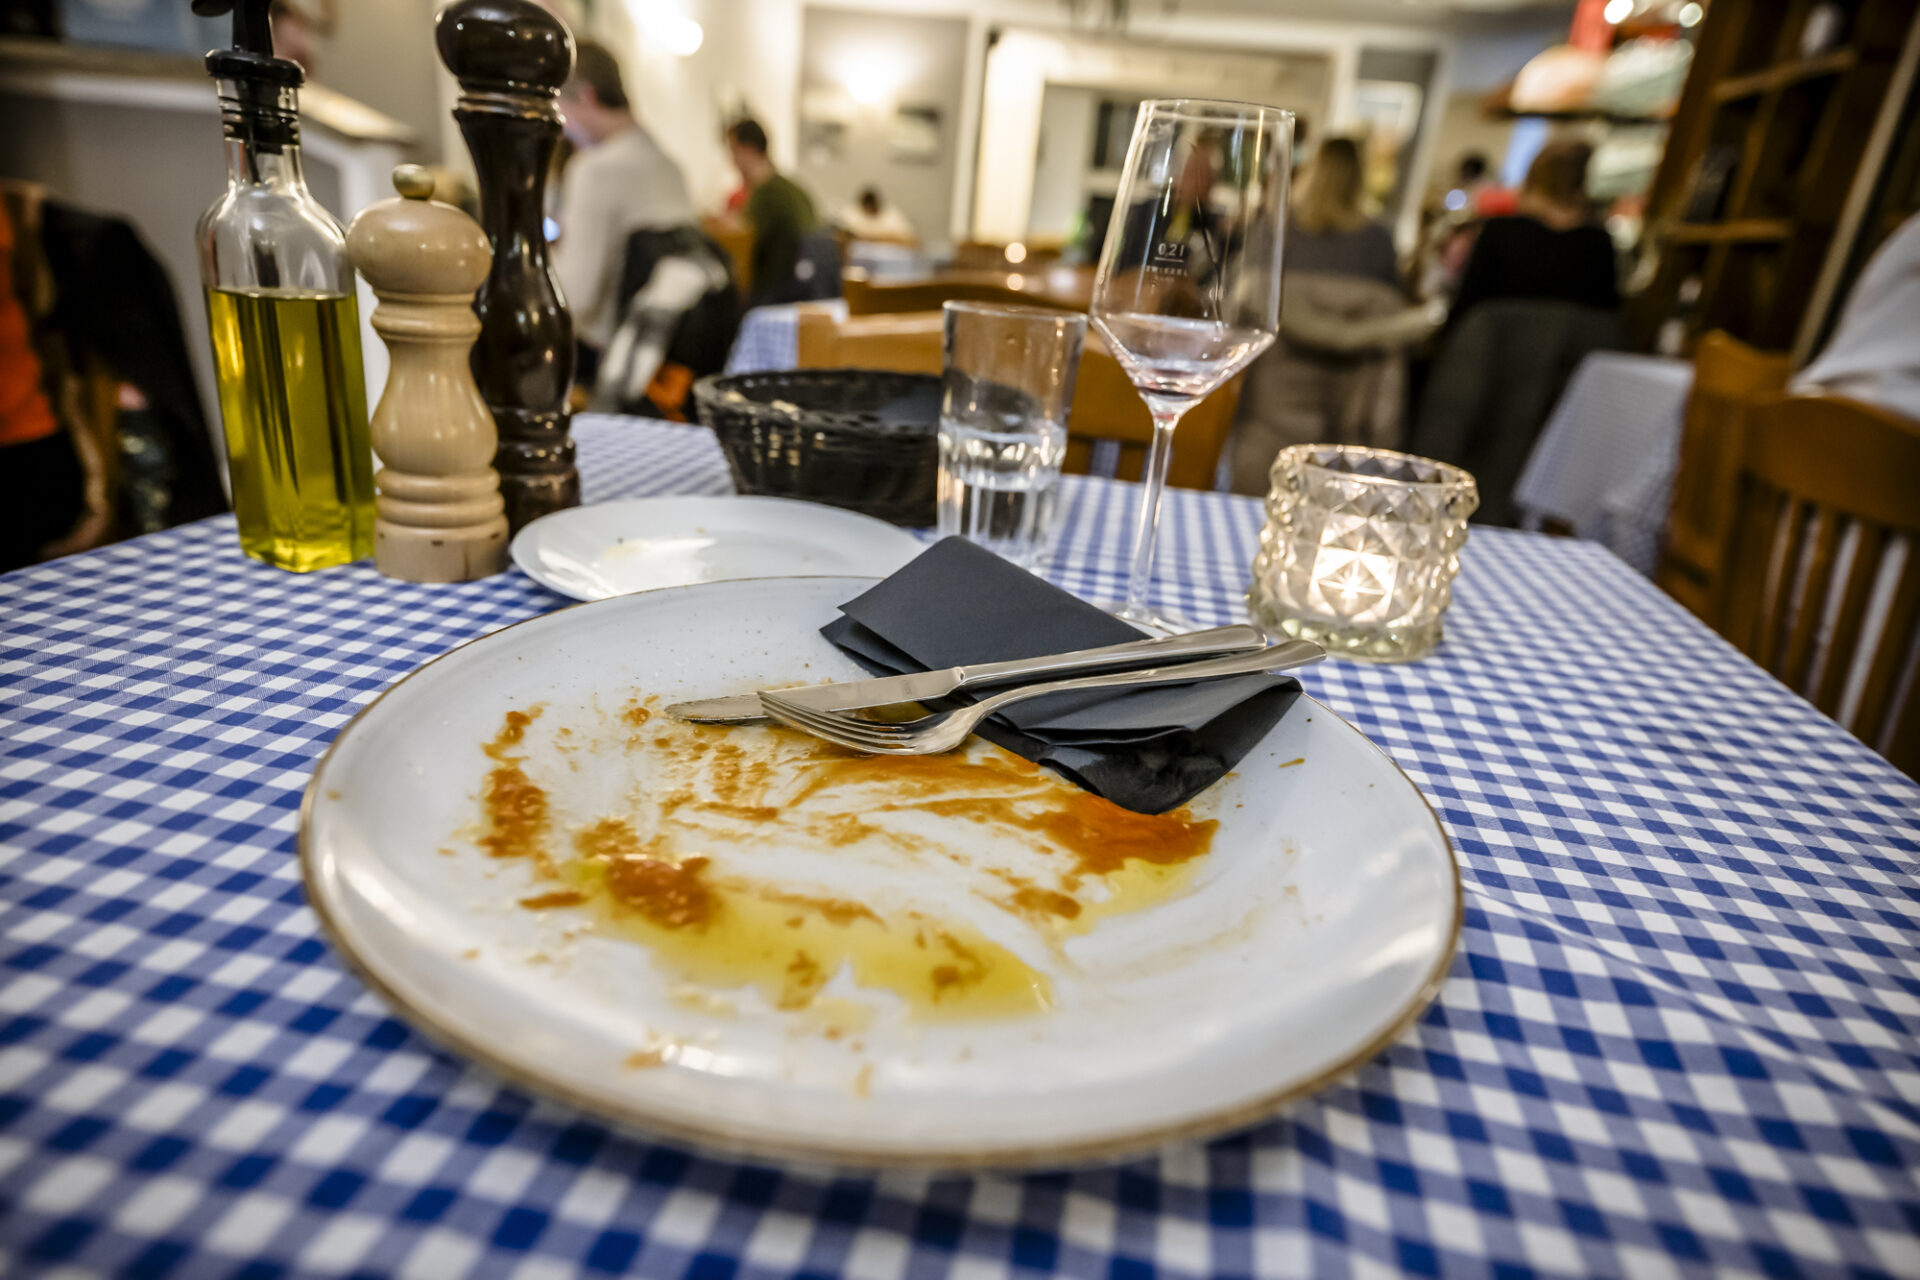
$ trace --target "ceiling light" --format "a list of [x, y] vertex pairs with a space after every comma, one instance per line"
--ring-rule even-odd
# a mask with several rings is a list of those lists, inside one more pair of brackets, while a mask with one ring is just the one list
[[1635, 6], [1633, 0], [1609, 0], [1603, 11], [1603, 16], [1607, 22], [1617, 25], [1633, 14]]
[[668, 52], [681, 57], [689, 56], [700, 49], [704, 40], [704, 31], [700, 23], [690, 18], [678, 17], [664, 20], [658, 24], [658, 38], [661, 44]]
[[1700, 3], [1688, 2], [1679, 9], [1678, 20], [1681, 26], [1689, 28], [1697, 25], [1702, 19], [1704, 15], [1704, 9]]

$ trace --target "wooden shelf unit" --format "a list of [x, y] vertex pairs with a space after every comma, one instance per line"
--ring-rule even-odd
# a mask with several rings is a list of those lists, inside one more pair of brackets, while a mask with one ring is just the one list
[[1820, 54], [1783, 63], [1752, 73], [1723, 80], [1714, 86], [1712, 97], [1717, 104], [1761, 94], [1825, 75], [1833, 75], [1852, 68], [1858, 60], [1858, 51], [1849, 46], [1842, 46]]
[[1647, 228], [1661, 255], [1651, 282], [1630, 304], [1631, 327], [1641, 346], [1650, 348], [1669, 319], [1684, 319], [1687, 350], [1697, 334], [1718, 328], [1763, 349], [1784, 350], [1793, 346], [1864, 160], [1872, 163], [1868, 145], [1920, 8], [1910, 0], [1839, 0], [1840, 20], [1827, 48], [1804, 52], [1802, 42], [1821, 0], [1713, 0], [1702, 27], [1696, 53], [1649, 200]]

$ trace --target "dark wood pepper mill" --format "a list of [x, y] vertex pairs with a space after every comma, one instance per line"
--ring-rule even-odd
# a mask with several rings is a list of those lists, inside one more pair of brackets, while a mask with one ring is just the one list
[[542, 514], [579, 504], [579, 482], [567, 403], [575, 366], [572, 319], [550, 270], [543, 225], [545, 183], [563, 125], [554, 100], [574, 65], [574, 40], [564, 22], [530, 0], [457, 0], [436, 17], [436, 42], [440, 57], [462, 89], [454, 113], [472, 156], [478, 179], [482, 226], [492, 249], [492, 265], [474, 304], [482, 326], [471, 357], [476, 383], [496, 422], [500, 437], [495, 461], [510, 527], [514, 532]]

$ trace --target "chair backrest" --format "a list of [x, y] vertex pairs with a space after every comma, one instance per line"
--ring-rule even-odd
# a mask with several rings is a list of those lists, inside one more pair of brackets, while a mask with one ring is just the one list
[[842, 287], [850, 316], [937, 311], [948, 300], [1046, 306], [1069, 310], [1085, 310], [1091, 289], [1090, 274], [1084, 281], [1079, 271], [1057, 280], [1053, 272], [1025, 273], [949, 271], [921, 280], [879, 282], [864, 272], [850, 270], [844, 273]]
[[[844, 367], [886, 369], [939, 374], [942, 369], [943, 316], [939, 311], [858, 317], [839, 322], [828, 312], [802, 310], [798, 322], [797, 361], [800, 367]], [[1097, 444], [1114, 441], [1119, 447], [1115, 474], [1121, 479], [1139, 479], [1152, 438], [1152, 421], [1139, 394], [1097, 334], [1089, 332], [1076, 380], [1075, 395], [1068, 423], [1069, 441], [1064, 466], [1069, 473], [1087, 473]], [[1241, 378], [1237, 376], [1188, 412], [1175, 435], [1168, 482], [1180, 487], [1209, 489], [1238, 404]]]
[[746, 297], [752, 288], [751, 269], [752, 231], [741, 224], [717, 218], [707, 218], [700, 223], [701, 229], [726, 251], [733, 264], [733, 274], [741, 296]]
[[1057, 262], [1063, 253], [1059, 242], [1020, 242], [1017, 261], [1009, 255], [1010, 243], [964, 240], [953, 245], [950, 265], [959, 270], [1019, 271]]
[[1716, 595], [1722, 633], [1749, 656], [1912, 776], [1920, 777], [1920, 686], [1915, 671], [1920, 620], [1920, 423], [1862, 403], [1825, 395], [1780, 397], [1758, 405], [1748, 415], [1738, 469], [1733, 536]]
[[1684, 420], [1656, 583], [1696, 614], [1709, 620], [1714, 589], [1728, 545], [1745, 421], [1754, 405], [1783, 391], [1791, 370], [1788, 355], [1756, 349], [1718, 330], [1701, 337], [1694, 354], [1694, 379]]

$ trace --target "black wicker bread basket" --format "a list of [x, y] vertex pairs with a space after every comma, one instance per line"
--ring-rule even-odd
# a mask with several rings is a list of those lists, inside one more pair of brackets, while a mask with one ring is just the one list
[[931, 375], [852, 369], [805, 369], [707, 377], [695, 385], [700, 420], [713, 430], [724, 452], [738, 492], [806, 499], [869, 514], [900, 525], [925, 526], [934, 523], [937, 474], [937, 430], [942, 380]]

